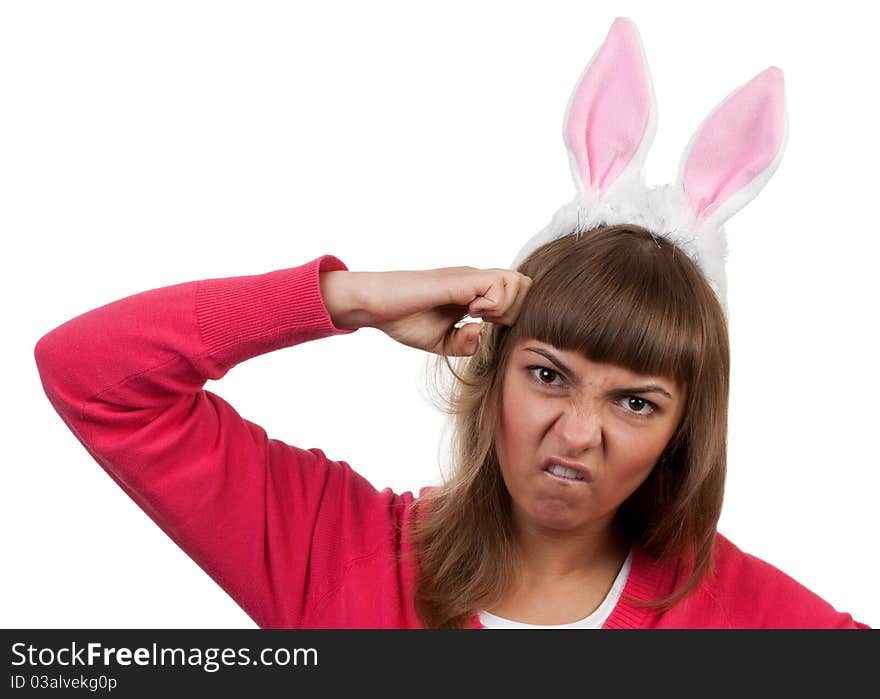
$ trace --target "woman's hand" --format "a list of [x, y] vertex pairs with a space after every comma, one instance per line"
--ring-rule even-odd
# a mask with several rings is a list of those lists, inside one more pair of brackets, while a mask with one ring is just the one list
[[[368, 326], [379, 329], [402, 344], [435, 353], [444, 352], [443, 340], [449, 330], [466, 315], [505, 325], [514, 325], [532, 280], [516, 271], [505, 269], [479, 269], [472, 267], [450, 267], [423, 271], [364, 272], [337, 271], [321, 273], [320, 279], [322, 295], [336, 327], [346, 329]], [[444, 349], [451, 356], [468, 356], [476, 350], [480, 323], [467, 323], [453, 331]]]

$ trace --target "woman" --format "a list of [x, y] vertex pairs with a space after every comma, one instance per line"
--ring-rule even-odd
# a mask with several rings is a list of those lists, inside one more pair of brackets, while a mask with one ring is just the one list
[[[635, 28], [619, 18], [577, 85], [566, 115], [566, 141], [579, 195], [526, 245], [510, 270], [459, 267], [417, 272], [352, 272], [333, 255], [262, 275], [190, 282], [130, 296], [73, 319], [41, 338], [34, 351], [46, 394], [67, 425], [121, 488], [264, 628], [572, 626], [589, 628], [774, 627], [866, 628], [777, 569], [743, 552], [717, 532], [725, 478], [729, 362], [721, 224], [761, 189], [778, 164], [784, 140], [781, 71], [769, 68], [712, 112], [687, 149], [676, 187], [646, 190], [640, 176], [656, 122], [652, 90]], [[412, 493], [378, 492], [344, 462], [330, 461], [320, 449], [303, 450], [271, 438], [203, 386], [254, 355], [371, 326], [406, 345], [460, 360], [448, 408], [455, 420], [453, 476], [441, 486]], [[488, 322], [458, 324], [466, 314]]]
[[[301, 266], [254, 276], [204, 280], [142, 292], [80, 315], [44, 336], [34, 350], [46, 394], [70, 429], [121, 488], [264, 628], [472, 627], [521, 623], [554, 627], [576, 622], [607, 628], [714, 627], [863, 627], [767, 563], [743, 553], [715, 531], [724, 485], [728, 358], [726, 326], [719, 302], [690, 258], [638, 226], [609, 226], [543, 245], [517, 271], [463, 267], [416, 272], [352, 272], [330, 254]], [[254, 355], [370, 326], [409, 346], [462, 357], [467, 363], [451, 405], [456, 418], [456, 475], [440, 489], [422, 489], [421, 497], [376, 490], [344, 462], [330, 461], [320, 449], [303, 450], [271, 438], [202, 385]], [[454, 326], [465, 313], [488, 322]], [[554, 467], [567, 462], [584, 476]]]

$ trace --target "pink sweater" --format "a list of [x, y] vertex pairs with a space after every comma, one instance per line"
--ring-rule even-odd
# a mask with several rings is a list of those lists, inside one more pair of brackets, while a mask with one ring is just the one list
[[[414, 609], [415, 569], [410, 562], [395, 563], [397, 555], [409, 549], [407, 508], [414, 495], [375, 489], [344, 461], [331, 461], [319, 448], [302, 449], [268, 437], [262, 427], [242, 418], [230, 404], [203, 387], [208, 379], [219, 379], [240, 362], [274, 350], [348, 332], [334, 328], [320, 292], [319, 272], [348, 269], [338, 258], [327, 254], [301, 266], [252, 276], [195, 281], [139, 293], [82, 314], [43, 336], [34, 351], [45, 393], [64, 422], [103, 469], [261, 628], [420, 628]], [[718, 534], [717, 576], [664, 615], [645, 611], [620, 599], [603, 628], [788, 628], [801, 627], [866, 628], [766, 562], [745, 553]], [[624, 594], [643, 599], [666, 594], [675, 582], [669, 565], [660, 565], [636, 547]], [[470, 626], [481, 627], [475, 613]]]

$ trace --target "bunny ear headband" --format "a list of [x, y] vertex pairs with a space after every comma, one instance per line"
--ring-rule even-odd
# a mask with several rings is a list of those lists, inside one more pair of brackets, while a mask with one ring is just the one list
[[647, 188], [644, 182], [643, 166], [656, 130], [657, 110], [649, 71], [636, 26], [626, 18], [616, 19], [605, 40], [586, 67], [571, 96], [566, 111], [563, 134], [577, 191], [575, 198], [557, 211], [548, 225], [524, 244], [511, 267], [515, 270], [530, 253], [548, 242], [602, 225], [634, 223], [671, 240], [698, 264], [727, 313], [724, 259], [728, 251], [723, 223], [757, 195], [778, 167], [788, 137], [783, 72], [771, 66], [727, 96], [703, 121], [685, 149], [675, 184]]

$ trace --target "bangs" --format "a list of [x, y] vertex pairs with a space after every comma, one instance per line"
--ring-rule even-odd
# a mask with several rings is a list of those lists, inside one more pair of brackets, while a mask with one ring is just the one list
[[511, 341], [532, 338], [565, 350], [580, 352], [588, 360], [621, 366], [633, 372], [670, 378], [681, 384], [690, 385], [698, 374], [707, 338], [703, 309], [708, 301], [718, 303], [702, 274], [690, 258], [665, 238], [656, 237], [642, 227], [626, 225], [601, 228], [553, 241], [537, 250], [518, 270], [534, 279], [516, 324], [511, 329]]

